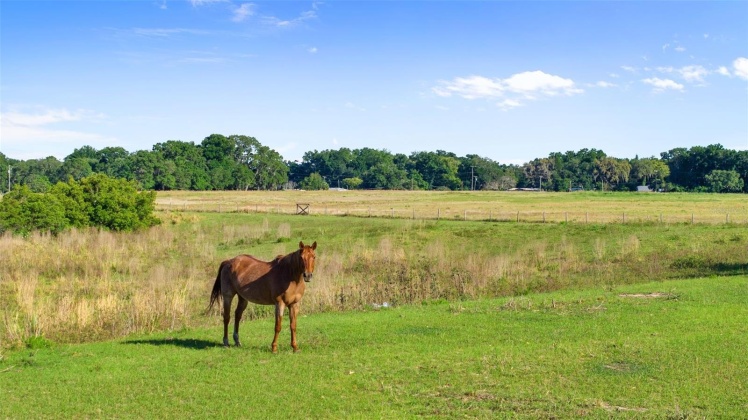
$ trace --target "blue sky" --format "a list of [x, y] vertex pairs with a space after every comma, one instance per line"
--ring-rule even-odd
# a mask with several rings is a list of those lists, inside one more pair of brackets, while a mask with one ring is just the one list
[[61, 159], [83, 144], [95, 147], [120, 146], [134, 152], [168, 140], [200, 141], [211, 133], [249, 135], [280, 152], [288, 160], [300, 159], [309, 150], [370, 147], [398, 153], [444, 150], [460, 155], [477, 154], [504, 163], [521, 163], [556, 152], [596, 147], [615, 157], [649, 157], [674, 148], [719, 143], [730, 149], [748, 149], [748, 1], [674, 2], [540, 2], [394, 1], [260, 2], [193, 0], [93, 1], [0, 1], [0, 152], [18, 160], [54, 156]]

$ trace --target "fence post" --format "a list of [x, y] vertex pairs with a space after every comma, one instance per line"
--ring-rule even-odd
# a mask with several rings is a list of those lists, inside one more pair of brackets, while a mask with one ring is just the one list
[[691, 222], [692, 225], [694, 222], [694, 213], [692, 213]]
[[546, 221], [546, 218], [545, 211], [543, 211], [542, 215], [543, 219], [543, 223], [547, 222]]
[[664, 222], [663, 221], [663, 217], [661, 212], [659, 218], [660, 223]]
[[623, 212], [623, 219], [622, 219], [624, 224], [626, 223], [626, 219], [625, 212]]
[[568, 223], [568, 212], [565, 212], [565, 222]]
[[394, 218], [394, 208], [391, 208], [391, 217]]
[[588, 212], [586, 212], [585, 215], [585, 223], [588, 223]]
[[464, 213], [464, 221], [467, 221], [467, 210], [465, 210]]
[[726, 223], [729, 224], [729, 213], [727, 213], [726, 216]]
[[413, 208], [412, 211], [412, 219], [415, 220], [415, 208]]
[[438, 208], [437, 211], [437, 220], [440, 220], [440, 208]]
[[518, 210], [517, 215], [516, 220], [518, 224], [519, 222], [519, 217], [520, 213]]
[[493, 221], [492, 220], [492, 210], [489, 210], [489, 222]]

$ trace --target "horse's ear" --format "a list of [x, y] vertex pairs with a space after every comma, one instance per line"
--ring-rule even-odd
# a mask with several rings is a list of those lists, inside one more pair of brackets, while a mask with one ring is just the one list
[[303, 241], [300, 241], [299, 244], [299, 248], [301, 249], [305, 248], [304, 247]]
[[317, 245], [316, 241], [312, 244], [311, 248], [314, 250], [316, 249]]

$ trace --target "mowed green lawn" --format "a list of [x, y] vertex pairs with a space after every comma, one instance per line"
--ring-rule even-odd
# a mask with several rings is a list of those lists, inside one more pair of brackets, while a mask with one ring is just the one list
[[243, 348], [219, 348], [222, 332], [218, 316], [213, 328], [147, 336], [83, 345], [52, 345], [40, 340], [32, 348], [4, 353], [0, 362], [0, 418], [84, 417], [125, 417], [148, 418], [222, 417], [275, 418], [294, 416], [310, 418], [393, 418], [421, 416], [462, 417], [606, 417], [613, 415], [652, 418], [674, 417], [741, 418], [748, 412], [748, 276], [733, 276], [649, 283], [604, 289], [573, 290], [492, 300], [449, 302], [304, 316], [299, 322], [300, 354], [291, 353], [286, 318], [280, 354], [269, 353], [273, 320], [263, 319], [242, 324]]

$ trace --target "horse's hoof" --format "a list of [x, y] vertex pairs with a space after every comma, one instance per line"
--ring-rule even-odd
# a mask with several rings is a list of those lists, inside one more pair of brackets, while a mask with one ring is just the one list
[[301, 349], [296, 348], [292, 351], [295, 353], [297, 353], [301, 352]]

